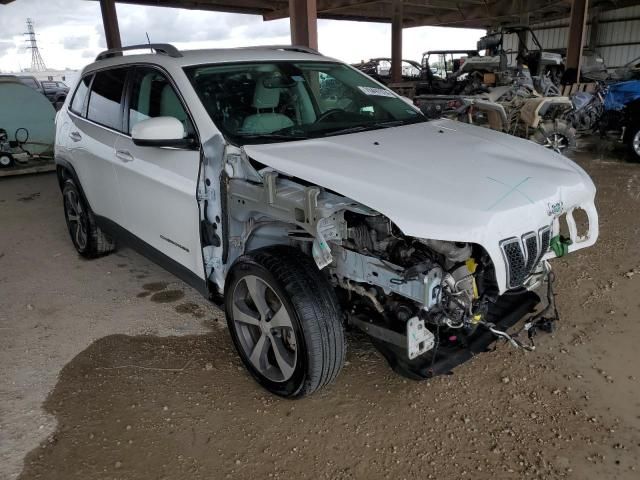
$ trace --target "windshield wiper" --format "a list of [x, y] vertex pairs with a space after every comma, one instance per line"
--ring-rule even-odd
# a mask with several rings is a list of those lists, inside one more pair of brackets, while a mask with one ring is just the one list
[[263, 134], [243, 134], [237, 135], [243, 140], [296, 140], [307, 139], [310, 137], [308, 135], [300, 134], [286, 134], [268, 133]]
[[396, 120], [368, 123], [364, 125], [359, 125], [335, 130], [331, 130], [324, 133], [324, 136], [329, 136], [362, 132], [363, 131], [367, 131], [386, 128], [423, 122], [425, 120], [421, 118], [418, 120]]

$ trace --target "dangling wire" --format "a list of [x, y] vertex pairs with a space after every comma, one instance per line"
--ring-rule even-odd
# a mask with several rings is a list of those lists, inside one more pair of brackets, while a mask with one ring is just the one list
[[[547, 283], [547, 304], [545, 308], [530, 318], [519, 331], [512, 335], [508, 334], [507, 332], [496, 329], [495, 324], [488, 322], [481, 322], [481, 324], [498, 337], [503, 338], [516, 348], [522, 348], [532, 352], [535, 348], [535, 344], [533, 338], [536, 334], [538, 329], [542, 329], [547, 331], [551, 331], [551, 323], [560, 319], [556, 304], [552, 286], [555, 279], [555, 274], [551, 271], [548, 276]], [[527, 331], [529, 340], [529, 345], [525, 344], [517, 338], [523, 330]], [[554, 314], [550, 317], [545, 316], [551, 309]]]

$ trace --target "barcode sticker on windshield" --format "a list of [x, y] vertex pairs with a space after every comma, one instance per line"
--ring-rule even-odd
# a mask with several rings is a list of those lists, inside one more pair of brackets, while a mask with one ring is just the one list
[[358, 88], [365, 94], [370, 96], [374, 96], [395, 97], [395, 96], [391, 91], [381, 88], [359, 86]]

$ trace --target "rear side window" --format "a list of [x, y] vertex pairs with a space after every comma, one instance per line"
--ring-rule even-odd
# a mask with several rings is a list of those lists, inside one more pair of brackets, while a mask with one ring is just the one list
[[81, 79], [74, 94], [70, 109], [76, 114], [84, 116], [84, 106], [92, 76], [88, 75]]
[[123, 68], [97, 72], [96, 73], [89, 98], [87, 118], [101, 125], [118, 130], [122, 130], [122, 99], [127, 70]]

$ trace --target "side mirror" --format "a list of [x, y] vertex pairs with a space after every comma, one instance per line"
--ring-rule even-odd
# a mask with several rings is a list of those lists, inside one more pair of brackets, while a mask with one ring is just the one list
[[186, 134], [183, 124], [177, 118], [166, 116], [162, 116], [148, 119], [141, 121], [134, 126], [131, 132], [133, 143], [139, 146], [164, 147], [173, 147], [178, 148], [191, 146], [195, 141], [191, 138], [185, 138]]

